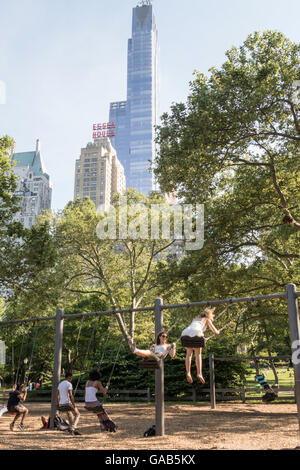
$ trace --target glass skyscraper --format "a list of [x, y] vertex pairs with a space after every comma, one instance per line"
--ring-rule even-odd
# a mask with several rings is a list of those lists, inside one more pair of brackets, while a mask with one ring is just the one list
[[132, 28], [132, 36], [128, 42], [127, 97], [127, 101], [111, 103], [109, 120], [116, 123], [116, 136], [113, 143], [116, 149], [118, 157], [125, 168], [127, 187], [132, 187], [145, 194], [149, 193], [154, 187], [152, 174], [149, 170], [152, 162], [155, 157], [155, 127], [158, 123], [158, 36], [152, 4], [149, 0], [142, 0], [138, 6], [133, 9]]
[[118, 158], [122, 164], [124, 168], [126, 178], [127, 186], [128, 186], [130, 172], [129, 159], [130, 137], [129, 132], [127, 112], [127, 101], [121, 101], [119, 102], [114, 102], [110, 104], [110, 112], [109, 121], [115, 123], [115, 136], [111, 137], [110, 138], [112, 145], [116, 150]]

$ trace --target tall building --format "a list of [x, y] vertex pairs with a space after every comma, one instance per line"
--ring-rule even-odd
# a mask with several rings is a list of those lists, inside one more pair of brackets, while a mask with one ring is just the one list
[[155, 127], [158, 123], [158, 36], [152, 4], [149, 0], [142, 0], [137, 7], [133, 8], [132, 27], [132, 36], [128, 42], [127, 97], [127, 101], [111, 103], [109, 120], [116, 122], [116, 138], [115, 145], [118, 156], [126, 171], [127, 186], [135, 188], [140, 192], [147, 194], [154, 188], [153, 175], [149, 170], [151, 163], [155, 157]]
[[21, 222], [25, 228], [30, 228], [35, 222], [36, 217], [46, 211], [51, 209], [52, 188], [49, 176], [46, 171], [41, 154], [39, 140], [36, 141], [36, 150], [34, 151], [18, 153], [13, 154], [12, 159], [15, 164], [13, 171], [18, 176], [16, 194], [21, 197], [20, 206], [20, 211], [15, 215], [14, 220]]
[[123, 166], [118, 160], [115, 149], [112, 147], [110, 138], [104, 137], [95, 140], [93, 143], [88, 143], [86, 147], [81, 149], [81, 154], [75, 165], [75, 176], [74, 199], [82, 199], [88, 196], [94, 202], [96, 207], [103, 206], [107, 209], [111, 203], [113, 195], [117, 193], [123, 194], [126, 188], [125, 174]]
[[122, 164], [125, 172], [126, 180], [128, 183], [130, 176], [129, 153], [130, 141], [128, 120], [127, 113], [127, 101], [121, 101], [119, 102], [114, 102], [110, 104], [110, 109], [109, 118], [110, 122], [115, 124], [115, 135], [110, 138], [112, 145], [116, 150], [118, 157]]

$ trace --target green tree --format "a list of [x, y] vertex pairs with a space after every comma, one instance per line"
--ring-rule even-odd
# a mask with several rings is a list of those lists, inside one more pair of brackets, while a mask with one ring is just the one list
[[[128, 209], [132, 211], [129, 217], [129, 223], [137, 227], [137, 234], [141, 233], [141, 237], [131, 238], [130, 234], [124, 238], [104, 239], [98, 236], [97, 232], [100, 222], [106, 220], [104, 215], [97, 214], [94, 204], [88, 199], [71, 202], [58, 214], [42, 216], [38, 224], [28, 233], [20, 253], [21, 266], [28, 267], [28, 282], [22, 293], [23, 305], [19, 297], [14, 309], [23, 309], [28, 304], [27, 314], [32, 308], [40, 310], [40, 305], [46, 313], [60, 305], [69, 310], [85, 297], [97, 296], [102, 303], [110, 309], [133, 308], [153, 304], [154, 297], [161, 294], [161, 283], [157, 272], [160, 265], [167, 262], [169, 250], [173, 244], [173, 240], [165, 239], [152, 239], [148, 222], [148, 212], [152, 204], [164, 203], [164, 196], [153, 193], [149, 198], [130, 190], [127, 194]], [[149, 328], [153, 329], [153, 318], [148, 317], [136, 325], [135, 312], [129, 312], [126, 317], [118, 314], [117, 319], [123, 335], [127, 337], [127, 331], [132, 338], [136, 332], [143, 337], [149, 335]], [[118, 221], [122, 214], [117, 196], [114, 204]]]
[[21, 225], [13, 222], [13, 217], [19, 210], [18, 204], [20, 199], [15, 194], [17, 177], [13, 173], [13, 167], [11, 159], [14, 145], [13, 140], [7, 136], [5, 136], [0, 138], [0, 246], [1, 250], [0, 267], [0, 284], [3, 290], [9, 288], [11, 279], [14, 275], [14, 271], [15, 265], [14, 260], [10, 255], [12, 250], [16, 243], [16, 239], [22, 234], [22, 229]]
[[[300, 46], [291, 42], [279, 32], [267, 32], [251, 34], [240, 48], [235, 47], [226, 53], [227, 59], [220, 69], [212, 68], [208, 77], [197, 72], [186, 104], [173, 104], [170, 113], [163, 116], [158, 135], [160, 152], [156, 162], [155, 173], [163, 190], [176, 192], [187, 203], [205, 203], [205, 245], [203, 250], [192, 254], [180, 268], [178, 275], [189, 266], [185, 273], [195, 282], [195, 275], [198, 282], [206, 273], [207, 278], [221, 274], [230, 281], [232, 291], [236, 287], [247, 292], [282, 287], [289, 281], [299, 282], [299, 220], [300, 172], [299, 145], [300, 141], [299, 100], [295, 95], [295, 84], [300, 75]], [[245, 279], [251, 282], [245, 287]], [[205, 273], [200, 269], [205, 264]]]

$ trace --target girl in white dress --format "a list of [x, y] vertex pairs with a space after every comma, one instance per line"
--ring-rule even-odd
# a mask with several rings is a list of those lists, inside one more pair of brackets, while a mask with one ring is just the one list
[[185, 329], [183, 331], [181, 335], [181, 341], [182, 345], [186, 348], [186, 378], [189, 383], [194, 383], [191, 374], [191, 365], [193, 354], [195, 351], [195, 356], [197, 372], [197, 377], [204, 385], [205, 381], [202, 375], [202, 348], [205, 347], [205, 342], [204, 333], [207, 327], [208, 326], [214, 334], [218, 335], [219, 331], [215, 327], [213, 324], [214, 317], [213, 313], [215, 309], [211, 309], [207, 308], [199, 317], [195, 318], [189, 326]]
[[160, 332], [157, 337], [156, 344], [152, 345], [149, 350], [144, 350], [136, 348], [136, 345], [132, 340], [129, 345], [132, 352], [137, 355], [144, 358], [148, 358], [153, 357], [158, 360], [165, 357], [169, 354], [174, 359], [176, 352], [176, 343], [168, 344], [167, 345], [168, 333], [164, 332]]

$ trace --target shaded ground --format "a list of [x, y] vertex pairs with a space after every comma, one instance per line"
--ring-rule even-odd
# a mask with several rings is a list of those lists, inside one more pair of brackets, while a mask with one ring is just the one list
[[27, 430], [23, 432], [19, 431], [11, 432], [8, 427], [13, 417], [7, 414], [0, 418], [0, 449], [51, 450], [59, 449], [114, 450], [171, 449], [177, 450], [222, 449], [292, 449], [300, 445], [296, 409], [296, 405], [292, 404], [285, 405], [275, 404], [219, 404], [216, 410], [211, 410], [208, 405], [190, 405], [170, 404], [165, 406], [166, 418], [166, 434], [164, 438], [158, 437], [146, 438], [142, 437], [145, 430], [154, 423], [155, 410], [153, 405], [143, 404], [106, 404], [106, 410], [118, 425], [119, 429], [116, 434], [101, 432], [95, 415], [87, 413], [80, 405], [81, 416], [79, 427], [82, 436], [73, 437], [62, 432], [40, 430], [41, 426], [40, 415], [48, 416], [50, 409], [46, 404], [28, 403], [30, 414], [26, 424]]

